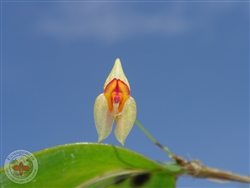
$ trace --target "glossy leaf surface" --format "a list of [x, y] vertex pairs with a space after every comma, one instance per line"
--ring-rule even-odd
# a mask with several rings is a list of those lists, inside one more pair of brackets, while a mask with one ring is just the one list
[[0, 170], [1, 184], [4, 187], [96, 187], [103, 185], [114, 187], [122, 187], [120, 186], [135, 187], [137, 186], [142, 187], [154, 186], [175, 187], [177, 170], [172, 171], [173, 163], [169, 169], [167, 164], [162, 165], [151, 160], [137, 153], [120, 147], [105, 144], [87, 143], [77, 143], [75, 144], [71, 144], [54, 147], [34, 153], [39, 165], [38, 172], [34, 179], [30, 182], [25, 184], [17, 184], [9, 180], [4, 171], [3, 166]]

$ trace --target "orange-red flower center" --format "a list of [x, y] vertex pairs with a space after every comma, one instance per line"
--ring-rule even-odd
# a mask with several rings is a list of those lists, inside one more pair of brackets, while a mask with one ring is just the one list
[[127, 99], [130, 97], [130, 91], [128, 87], [124, 82], [119, 79], [114, 78], [110, 83], [109, 81], [109, 83], [104, 90], [104, 95], [106, 98], [108, 102], [109, 110], [111, 113], [113, 110], [113, 105], [114, 103], [118, 103], [119, 104], [118, 109], [119, 112], [121, 112]]

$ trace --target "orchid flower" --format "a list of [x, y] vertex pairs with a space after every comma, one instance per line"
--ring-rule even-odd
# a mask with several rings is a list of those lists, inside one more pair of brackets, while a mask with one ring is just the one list
[[111, 71], [106, 80], [104, 84], [104, 93], [101, 94], [96, 98], [94, 106], [94, 119], [96, 127], [98, 134], [98, 142], [100, 142], [109, 136], [112, 130], [112, 126], [115, 120], [116, 122], [115, 135], [118, 141], [124, 146], [125, 140], [132, 128], [136, 118], [136, 103], [134, 99], [130, 95], [130, 86], [128, 81], [123, 71], [120, 59], [117, 58]]

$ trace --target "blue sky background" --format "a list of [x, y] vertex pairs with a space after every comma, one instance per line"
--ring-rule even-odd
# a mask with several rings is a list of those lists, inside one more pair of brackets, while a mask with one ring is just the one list
[[[136, 101], [138, 110], [137, 118], [156, 139], [175, 153], [188, 159], [199, 159], [206, 165], [249, 176], [249, 9], [248, 1], [223, 2], [152, 2], [54, 2], [49, 1], [37, 2], [21, 2], [2, 1], [2, 103], [1, 166], [3, 166], [6, 156], [14, 150], [23, 149], [33, 152], [63, 144], [79, 142], [96, 142], [98, 138], [93, 119], [93, 107], [95, 99], [103, 90], [103, 85], [117, 57], [121, 59], [122, 65], [131, 87], [131, 95]], [[168, 156], [148, 139], [135, 124], [126, 141], [124, 146], [157, 161], [169, 161]], [[240, 183], [220, 184], [206, 180], [181, 177], [176, 187], [249, 187]], [[120, 146], [113, 133], [102, 142]]]

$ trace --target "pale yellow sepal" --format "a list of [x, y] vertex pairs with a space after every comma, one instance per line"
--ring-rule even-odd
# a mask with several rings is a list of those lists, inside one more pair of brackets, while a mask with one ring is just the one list
[[109, 112], [108, 105], [107, 101], [104, 95], [105, 94], [101, 94], [96, 98], [94, 106], [94, 119], [96, 127], [98, 134], [98, 142], [100, 142], [106, 138], [107, 137], [108, 137], [112, 130], [112, 126], [114, 121], [114, 116], [113, 114]]
[[122, 67], [121, 62], [119, 58], [118, 57], [115, 61], [114, 65], [104, 84], [104, 90], [106, 87], [114, 78], [119, 79], [125, 83], [129, 88], [130, 90], [130, 86], [128, 81], [125, 75]]
[[131, 96], [126, 102], [125, 104], [122, 112], [121, 115], [117, 116], [116, 118], [116, 122], [115, 135], [118, 141], [124, 146], [124, 144], [125, 140], [132, 128], [134, 124], [136, 117], [136, 103], [135, 101]]

